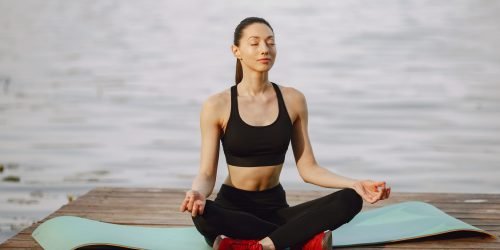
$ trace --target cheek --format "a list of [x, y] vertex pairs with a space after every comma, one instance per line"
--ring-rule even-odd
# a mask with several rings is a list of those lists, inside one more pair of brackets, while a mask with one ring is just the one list
[[276, 55], [277, 53], [276, 47], [271, 47], [269, 51], [270, 53], [271, 54]]
[[250, 47], [251, 48], [247, 48], [243, 50], [241, 50], [241, 52], [242, 56], [247, 57], [255, 54], [255, 49], [253, 49]]

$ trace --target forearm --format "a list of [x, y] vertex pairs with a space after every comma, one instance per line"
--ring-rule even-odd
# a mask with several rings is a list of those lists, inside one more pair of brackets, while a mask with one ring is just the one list
[[346, 177], [333, 173], [327, 169], [317, 165], [311, 169], [304, 178], [304, 182], [328, 188], [339, 188], [337, 189], [346, 188], [353, 188], [354, 183], [358, 181], [358, 180]]
[[198, 174], [193, 181], [191, 189], [199, 192], [204, 195], [205, 195], [206, 199], [212, 192], [215, 184], [215, 176], [209, 176], [202, 174]]

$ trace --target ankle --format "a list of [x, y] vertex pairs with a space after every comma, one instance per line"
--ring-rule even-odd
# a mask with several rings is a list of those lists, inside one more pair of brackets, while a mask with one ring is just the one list
[[262, 245], [263, 249], [264, 250], [276, 250], [276, 249], [273, 242], [272, 241], [269, 237], [267, 237], [263, 239], [258, 242]]

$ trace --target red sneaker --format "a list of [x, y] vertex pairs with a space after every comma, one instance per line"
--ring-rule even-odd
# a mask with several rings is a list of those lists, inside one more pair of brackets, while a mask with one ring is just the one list
[[235, 239], [219, 235], [216, 239], [214, 243], [213, 248], [216, 250], [263, 250], [262, 246], [259, 242], [259, 240], [249, 240]]
[[302, 250], [332, 250], [332, 231], [328, 230], [327, 230], [317, 234], [302, 246]]

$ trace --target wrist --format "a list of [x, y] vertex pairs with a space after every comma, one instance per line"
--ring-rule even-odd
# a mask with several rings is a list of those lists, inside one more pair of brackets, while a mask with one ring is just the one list
[[350, 184], [349, 188], [350, 188], [354, 189], [356, 184], [361, 180], [353, 180]]
[[201, 191], [197, 189], [191, 189], [192, 192], [195, 192], [199, 194], [204, 197], [206, 197], [206, 195]]

